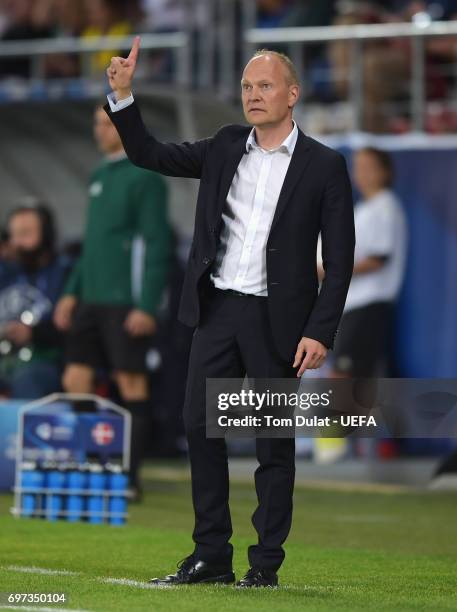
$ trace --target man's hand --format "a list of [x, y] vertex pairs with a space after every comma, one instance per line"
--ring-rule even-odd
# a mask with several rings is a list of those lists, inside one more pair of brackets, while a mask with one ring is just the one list
[[11, 321], [6, 324], [5, 337], [12, 342], [15, 346], [22, 346], [26, 345], [30, 343], [32, 338], [32, 331], [31, 327], [22, 323], [18, 321]]
[[126, 98], [130, 95], [133, 76], [136, 66], [139, 51], [140, 41], [140, 37], [136, 36], [130, 53], [127, 58], [117, 57], [112, 57], [110, 65], [107, 69], [107, 74], [110, 86], [115, 94], [116, 99], [117, 101]]
[[68, 331], [71, 325], [73, 312], [77, 302], [77, 298], [73, 296], [68, 295], [61, 298], [58, 302], [55, 308], [53, 316], [53, 321], [58, 330], [65, 332]]
[[327, 353], [327, 348], [322, 344], [320, 342], [310, 338], [303, 337], [298, 345], [293, 366], [294, 368], [300, 366], [296, 376], [300, 378], [306, 369], [317, 369], [324, 363]]
[[156, 331], [156, 323], [155, 318], [143, 311], [138, 309], [132, 309], [129, 313], [124, 323], [124, 327], [129, 334], [135, 337], [151, 335]]

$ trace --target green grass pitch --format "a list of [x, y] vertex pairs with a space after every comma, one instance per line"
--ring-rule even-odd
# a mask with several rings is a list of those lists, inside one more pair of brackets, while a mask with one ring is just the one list
[[[258, 611], [273, 612], [303, 610], [349, 611], [457, 610], [457, 494], [401, 491], [366, 491], [297, 487], [294, 499], [294, 524], [286, 548], [286, 560], [280, 572], [280, 589], [274, 590], [239, 591], [230, 586], [198, 586], [158, 590], [145, 588], [147, 579], [173, 571], [177, 561], [191, 552], [192, 514], [188, 479], [169, 479], [157, 476], [148, 482], [148, 491], [143, 504], [129, 507], [131, 516], [127, 527], [113, 527], [102, 525], [51, 523], [34, 519], [15, 519], [7, 514], [13, 500], [10, 495], [0, 495], [0, 592], [66, 592], [69, 598], [63, 607], [89, 611], [173, 611]], [[253, 485], [235, 482], [231, 487], [231, 504], [234, 530], [235, 570], [238, 577], [247, 569], [246, 548], [255, 539], [250, 519], [256, 501]], [[42, 573], [51, 570], [65, 573]]]

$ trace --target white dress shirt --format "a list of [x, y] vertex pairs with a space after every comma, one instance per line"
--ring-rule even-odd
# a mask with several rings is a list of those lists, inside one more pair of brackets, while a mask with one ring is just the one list
[[119, 101], [116, 100], [114, 92], [112, 92], [107, 95], [108, 102], [111, 110], [111, 112], [116, 112], [132, 104], [134, 100], [132, 93], [126, 98]]
[[[298, 137], [298, 126], [293, 121], [293, 128], [285, 140], [274, 150], [265, 150], [258, 145], [255, 138], [255, 127], [251, 131], [246, 142], [246, 151], [239, 164], [230, 187], [222, 215], [222, 226], [215, 260], [210, 277], [215, 286], [221, 289], [231, 289], [245, 293], [267, 296], [266, 245], [279, 196]], [[112, 112], [120, 110], [133, 102], [133, 95], [117, 103], [112, 92], [107, 96]]]
[[294, 121], [294, 127], [288, 136], [277, 148], [268, 151], [260, 147], [255, 141], [255, 127], [251, 130], [246, 143], [246, 151], [240, 162], [230, 187], [222, 215], [222, 225], [215, 263], [212, 269], [211, 278], [215, 286], [222, 289], [230, 289], [263, 296], [267, 294], [266, 245], [279, 196], [298, 136], [298, 129]]

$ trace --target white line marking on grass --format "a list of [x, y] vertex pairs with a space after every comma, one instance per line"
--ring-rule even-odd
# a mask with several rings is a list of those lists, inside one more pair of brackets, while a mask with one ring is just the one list
[[[30, 573], [44, 575], [57, 575], [80, 576], [84, 576], [81, 572], [65, 570], [57, 570], [32, 566], [23, 566], [11, 565], [3, 568], [9, 571], [24, 573]], [[88, 577], [89, 580], [94, 581], [111, 584], [117, 584], [125, 586], [131, 586], [144, 589], [150, 588], [154, 588], [154, 585], [148, 583], [126, 578], [102, 577]]]
[[140, 588], [145, 589], [154, 588], [153, 584], [148, 584], [147, 582], [143, 582], [125, 578], [100, 577], [95, 580], [104, 583], [113, 584], [117, 584], [125, 586], [131, 586]]
[[23, 610], [33, 612], [37, 611], [42, 612], [56, 612], [57, 609], [60, 612], [90, 612], [86, 610], [72, 609], [65, 609], [58, 607], [43, 607], [21, 606], [23, 605], [17, 606], [13, 606], [7, 605], [9, 606], [0, 606], [0, 609], [10, 609]]
[[[107, 577], [100, 576], [98, 577], [91, 577], [87, 576], [87, 580], [100, 583], [134, 587], [142, 589], [153, 589], [162, 588], [169, 589], [178, 587], [175, 585], [158, 585], [147, 582], [135, 580], [127, 578]], [[10, 571], [24, 573], [31, 573], [43, 575], [63, 575], [85, 577], [85, 575], [81, 572], [65, 570], [56, 570], [31, 566], [21, 566], [11, 565], [1, 568]], [[44, 610], [44, 608], [35, 608], [38, 610]], [[222, 587], [227, 585], [213, 585]]]
[[7, 570], [20, 572], [25, 573], [30, 573], [50, 575], [77, 575], [80, 573], [76, 572], [67, 570], [56, 570], [45, 568], [41, 568], [33, 566], [21, 566], [11, 565], [6, 567]]
[[[78, 576], [93, 582], [133, 587], [141, 589], [159, 589], [168, 590], [183, 589], [183, 586], [173, 585], [158, 585], [127, 578], [105, 577], [93, 577], [87, 576], [81, 572], [65, 570], [55, 570], [31, 566], [20, 566], [13, 565], [0, 568], [15, 572], [32, 573], [44, 575], [59, 575]], [[318, 592], [337, 591], [342, 590], [342, 587], [335, 585], [330, 586], [318, 585], [292, 585], [285, 583], [280, 583], [279, 588], [265, 589], [271, 593], [281, 591], [291, 591], [306, 594], [307, 591]], [[54, 612], [58, 609], [59, 612], [90, 612], [85, 610], [53, 608], [37, 607], [11, 606], [0, 606], [0, 610], [5, 608], [10, 609], [17, 609], [41, 612]], [[233, 585], [217, 584], [205, 584], [201, 586], [210, 586], [214, 588], [221, 589], [233, 588]], [[185, 585], [184, 588], [193, 587], [193, 585]]]

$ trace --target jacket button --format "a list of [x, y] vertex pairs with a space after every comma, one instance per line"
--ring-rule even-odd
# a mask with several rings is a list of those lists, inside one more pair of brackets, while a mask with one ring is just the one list
[[202, 261], [202, 262], [204, 265], [208, 265], [209, 264], [211, 260], [207, 257], [204, 257]]

